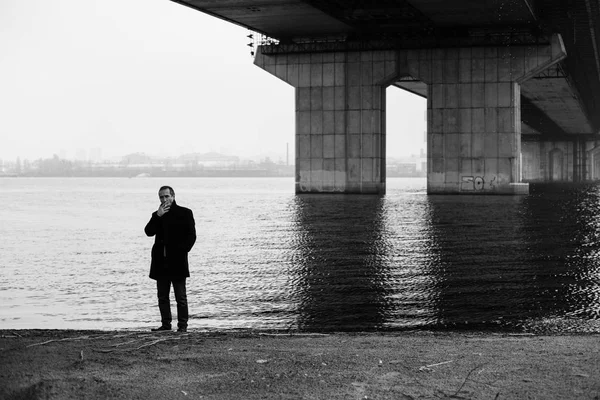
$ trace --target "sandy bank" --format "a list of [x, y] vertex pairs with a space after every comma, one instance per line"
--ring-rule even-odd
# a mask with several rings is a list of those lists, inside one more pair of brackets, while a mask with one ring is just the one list
[[220, 333], [192, 332], [184, 334], [117, 331], [112, 332], [52, 330], [0, 330], [0, 399], [7, 399], [292, 399], [421, 399], [450, 398], [475, 399], [600, 399], [600, 359], [597, 353], [600, 335], [523, 336], [486, 334], [413, 332], [392, 334], [358, 334], [296, 335], [237, 332]]

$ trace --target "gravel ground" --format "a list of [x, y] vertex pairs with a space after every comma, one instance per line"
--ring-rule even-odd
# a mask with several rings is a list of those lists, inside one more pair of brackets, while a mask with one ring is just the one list
[[218, 332], [192, 331], [184, 334], [123, 331], [21, 330], [0, 330], [0, 399], [356, 399], [600, 399], [600, 358], [598, 354], [600, 335], [563, 335], [547, 336], [476, 333], [440, 333], [426, 332], [380, 333], [287, 334], [250, 331]]

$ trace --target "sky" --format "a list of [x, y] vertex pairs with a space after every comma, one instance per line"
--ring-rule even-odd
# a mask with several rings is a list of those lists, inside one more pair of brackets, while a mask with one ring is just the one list
[[[254, 65], [246, 29], [167, 0], [0, 0], [0, 160], [51, 158], [55, 154], [68, 159], [87, 157], [101, 149], [101, 158], [106, 159], [137, 152], [160, 156], [174, 156], [185, 153], [214, 151], [248, 158], [267, 155], [284, 159], [288, 150], [291, 158], [294, 153], [294, 88]], [[392, 87], [387, 89], [387, 157], [416, 154], [424, 147], [425, 99]]]

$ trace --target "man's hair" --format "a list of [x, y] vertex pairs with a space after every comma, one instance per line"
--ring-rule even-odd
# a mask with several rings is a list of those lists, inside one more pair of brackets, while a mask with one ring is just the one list
[[167, 188], [170, 192], [171, 196], [175, 196], [175, 193], [172, 187], [168, 186], [162, 186], [161, 188], [160, 186], [159, 193], [164, 190], [167, 190]]

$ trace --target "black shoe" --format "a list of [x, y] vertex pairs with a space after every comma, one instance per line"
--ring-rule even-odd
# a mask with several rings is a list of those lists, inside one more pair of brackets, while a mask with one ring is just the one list
[[152, 328], [151, 331], [169, 331], [171, 330], [171, 326], [167, 326], [163, 325], [158, 328]]
[[177, 332], [183, 332], [181, 333], [187, 332], [187, 327], [179, 327], [177, 330]]

